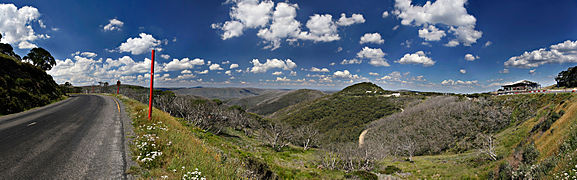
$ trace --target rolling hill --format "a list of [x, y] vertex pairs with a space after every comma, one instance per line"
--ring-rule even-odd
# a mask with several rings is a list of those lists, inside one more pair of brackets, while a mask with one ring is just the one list
[[248, 97], [231, 99], [227, 104], [233, 106], [233, 105], [240, 106], [245, 109], [249, 112], [255, 113], [261, 115], [268, 115], [273, 113], [283, 108], [296, 104], [303, 102], [307, 102], [321, 97], [325, 95], [323, 92], [315, 90], [303, 89], [298, 90], [288, 91], [272, 91], [261, 95]]
[[358, 136], [364, 129], [367, 124], [373, 121], [400, 111], [405, 103], [419, 99], [419, 96], [394, 97], [387, 97], [386, 95], [394, 92], [384, 90], [380, 87], [371, 83], [360, 83], [348, 87], [336, 93], [311, 101], [293, 105], [280, 110], [271, 115], [271, 118], [287, 123], [293, 126], [305, 126], [305, 125], [317, 127], [321, 135], [320, 140], [321, 143], [327, 143], [350, 142], [356, 140]]
[[166, 90], [174, 91], [173, 92], [178, 95], [192, 95], [199, 96], [211, 99], [229, 100], [229, 99], [246, 97], [262, 95], [264, 94], [278, 92], [285, 92], [289, 90], [268, 89], [250, 88], [236, 88], [232, 87], [226, 88], [199, 87], [196, 88], [170, 88]]

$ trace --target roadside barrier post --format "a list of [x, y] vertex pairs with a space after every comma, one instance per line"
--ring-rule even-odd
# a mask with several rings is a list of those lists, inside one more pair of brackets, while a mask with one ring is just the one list
[[152, 109], [153, 95], [153, 89], [154, 71], [154, 61], [155, 51], [153, 48], [151, 58], [151, 63], [150, 86], [149, 104], [148, 119], [149, 120], [151, 120]]

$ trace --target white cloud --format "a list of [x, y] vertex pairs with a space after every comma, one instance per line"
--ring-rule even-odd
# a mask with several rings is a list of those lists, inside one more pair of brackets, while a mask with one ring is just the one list
[[331, 72], [326, 68], [321, 68], [311, 67], [310, 71], [315, 72]]
[[450, 47], [454, 47], [459, 45], [460, 44], [459, 41], [455, 40], [450, 40], [449, 42], [444, 45], [445, 46]]
[[292, 80], [288, 79], [285, 75], [285, 77], [280, 78], [282, 77], [276, 77], [276, 81], [287, 82]]
[[177, 71], [187, 69], [192, 69], [194, 66], [199, 65], [204, 65], [204, 60], [202, 59], [197, 58], [193, 60], [191, 60], [188, 58], [184, 58], [180, 60], [176, 59], [174, 59], [171, 61], [167, 63], [163, 64], [164, 68], [163, 70], [166, 71]]
[[280, 71], [275, 71], [277, 72], [273, 72], [272, 75], [276, 75], [276, 76], [284, 74]]
[[531, 69], [529, 72], [529, 74], [535, 74], [536, 73], [536, 69]]
[[166, 54], [161, 54], [161, 56], [160, 54], [161, 58], [165, 59], [169, 59], [170, 57], [170, 55]]
[[289, 75], [292, 76], [297, 76], [297, 72], [295, 71], [291, 71]]
[[274, 2], [269, 0], [265, 0], [261, 2], [258, 0], [233, 0], [228, 2], [234, 3], [234, 5], [229, 13], [231, 20], [224, 23], [224, 25], [214, 24], [210, 25], [215, 29], [220, 29], [224, 31], [221, 37], [224, 40], [242, 35], [245, 28], [257, 28], [264, 27], [270, 21], [272, 8], [274, 7]]
[[193, 72], [189, 70], [184, 70], [180, 72], [182, 73], [180, 74], [190, 74]]
[[445, 31], [441, 30], [440, 30], [433, 25], [431, 25], [427, 26], [429, 27], [425, 26], [421, 29], [418, 31], [419, 37], [423, 38], [427, 41], [439, 41], [442, 37], [446, 36], [446, 35]]
[[[383, 80], [390, 81], [401, 82], [402, 80], [400, 79], [404, 76], [398, 71], [394, 71], [392, 72], [387, 75], [386, 75], [379, 79], [379, 80]], [[406, 75], [408, 75], [407, 73]]]
[[369, 72], [369, 75], [374, 76], [379, 76], [380, 74], [379, 73]]
[[384, 18], [387, 18], [389, 16], [389, 12], [388, 11], [384, 11], [382, 14], [383, 19]]
[[356, 75], [351, 74], [348, 70], [344, 70], [342, 71], [338, 71], [334, 72], [333, 76], [337, 78], [350, 79], [358, 79], [359, 77], [360, 76]]
[[205, 70], [201, 71], [194, 71], [198, 74], [208, 74], [209, 71], [208, 70]]
[[360, 44], [369, 43], [381, 44], [385, 42], [384, 41], [379, 33], [365, 33], [360, 39]]
[[361, 64], [362, 62], [362, 60], [354, 59], [346, 60], [348, 59], [343, 59], [343, 60], [340, 64], [344, 65], [351, 64]]
[[506, 68], [500, 71], [499, 72], [499, 73], [504, 74], [508, 74], [510, 72], [509, 69]]
[[232, 71], [231, 70], [227, 70], [226, 72], [225, 70], [225, 74], [231, 76], [232, 75]]
[[230, 69], [234, 69], [239, 67], [239, 65], [237, 64], [231, 64], [229, 68]]
[[340, 40], [340, 36], [337, 32], [337, 24], [332, 21], [332, 15], [328, 14], [323, 15], [315, 14], [309, 17], [311, 18], [307, 21], [306, 26], [309, 30], [309, 32], [302, 32], [298, 35], [300, 39], [311, 40], [315, 42], [328, 42], [333, 41]]
[[211, 64], [209, 67], [209, 69], [213, 71], [216, 70], [225, 70], [221, 67], [219, 66], [221, 65], [214, 63], [216, 64]]
[[478, 81], [477, 80], [469, 81], [457, 80], [447, 79], [449, 80], [444, 80], [440, 83], [443, 85], [452, 85], [450, 86], [455, 85], [459, 86], [468, 85], [478, 85]]
[[291, 70], [296, 67], [297, 67], [296, 63], [289, 59], [285, 60], [285, 61], [277, 59], [269, 59], [264, 63], [260, 63], [258, 59], [253, 59], [250, 63], [254, 65], [253, 66], [250, 70], [250, 72], [257, 73], [263, 73], [271, 69], [279, 68], [280, 69], [287, 70]]
[[300, 29], [301, 23], [295, 20], [296, 14], [296, 10], [299, 6], [295, 4], [282, 3], [278, 3], [273, 14], [272, 24], [267, 28], [260, 29], [256, 35], [266, 40], [271, 44], [267, 47], [264, 48], [269, 48], [273, 50], [279, 48], [281, 43], [281, 40], [285, 38], [293, 38], [297, 37], [301, 30]]
[[402, 64], [421, 64], [426, 67], [434, 65], [437, 62], [433, 61], [430, 57], [427, 57], [423, 51], [417, 51], [416, 53], [412, 54], [405, 54], [402, 58], [395, 62]]
[[466, 74], [467, 72], [465, 69], [461, 69], [458, 71], [462, 74]]
[[392, 30], [395, 31], [401, 26], [397, 25], [393, 27]]
[[121, 21], [115, 18], [109, 20], [109, 24], [105, 25], [103, 28], [104, 31], [118, 31], [123, 27], [124, 23]]
[[335, 62], [331, 62], [330, 64], [329, 62], [329, 66], [333, 66], [337, 64]]
[[373, 65], [374, 66], [383, 66], [387, 67], [390, 66], [384, 57], [385, 55], [385, 53], [379, 48], [375, 48], [375, 49], [367, 47], [364, 47], [361, 51], [357, 53], [357, 57], [360, 58], [365, 58], [370, 60], [369, 64]]
[[97, 54], [92, 52], [83, 52], [79, 54], [82, 56], [91, 58], [97, 56]]
[[491, 41], [487, 41], [484, 45], [484, 47], [487, 47], [493, 44]]
[[19, 49], [29, 49], [37, 47], [33, 42], [38, 39], [46, 39], [50, 37], [50, 36], [43, 34], [38, 35], [32, 27], [32, 23], [36, 22], [40, 23], [40, 14], [37, 8], [29, 6], [18, 8], [13, 4], [0, 4], [0, 32], [3, 36], [1, 42], [15, 45], [17, 44]]
[[524, 52], [522, 55], [511, 57], [503, 64], [508, 67], [525, 68], [535, 68], [545, 64], [560, 63], [558, 64], [567, 63], [577, 63], [577, 41], [572, 41], [568, 40], [564, 42], [556, 44], [550, 46], [549, 49], [543, 48], [529, 52]]
[[362, 14], [351, 14], [353, 15], [349, 18], [347, 18], [345, 13], [342, 13], [341, 16], [337, 22], [338, 25], [341, 26], [348, 26], [359, 23], [364, 23], [365, 21], [365, 20]]
[[[406, 25], [424, 26], [441, 24], [449, 27], [449, 31], [455, 35], [456, 39], [450, 40], [459, 42], [466, 46], [469, 46], [477, 41], [482, 36], [482, 32], [475, 30], [476, 18], [468, 13], [465, 7], [467, 0], [438, 0], [432, 3], [428, 0], [423, 6], [413, 5], [412, 4], [411, 0], [396, 0], [395, 5], [396, 10], [394, 11], [396, 16], [401, 19], [401, 24]], [[459, 45], [454, 42], [447, 44], [454, 46]]]
[[465, 60], [469, 61], [473, 61], [480, 58], [479, 56], [475, 56], [471, 54], [466, 54], [464, 58], [465, 58]]
[[161, 41], [160, 40], [156, 40], [153, 36], [145, 33], [140, 33], [139, 35], [140, 37], [133, 38], [129, 38], [125, 41], [127, 42], [122, 43], [119, 47], [120, 52], [129, 52], [134, 55], [137, 55], [142, 54], [160, 45]]

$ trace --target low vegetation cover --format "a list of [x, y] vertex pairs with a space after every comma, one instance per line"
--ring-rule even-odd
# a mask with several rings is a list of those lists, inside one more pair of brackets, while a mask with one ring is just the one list
[[[310, 102], [299, 103], [279, 111], [288, 117], [314, 113], [313, 109], [336, 113], [319, 107], [324, 106], [331, 107], [329, 101], [344, 103], [332, 107], [343, 106], [356, 109], [351, 104], [376, 107], [376, 104], [362, 104], [363, 100], [374, 98], [389, 107], [394, 107], [393, 112], [359, 126], [359, 131], [348, 141], [322, 142], [322, 125], [309, 126], [271, 119], [247, 112], [237, 106], [228, 106], [220, 101], [190, 96], [179, 96], [167, 91], [156, 93], [154, 105], [162, 111], [155, 111], [153, 121], [146, 121], [145, 105], [129, 99], [122, 100], [139, 108], [130, 111], [135, 119], [136, 133], [135, 160], [140, 161], [141, 168], [132, 168], [144, 177], [160, 178], [165, 177], [181, 179], [185, 175], [211, 179], [227, 177], [246, 177], [254, 179], [374, 179], [378, 177], [395, 177], [411, 179], [434, 178], [537, 179], [574, 176], [577, 135], [577, 97], [569, 93], [501, 96], [478, 96], [471, 98], [464, 96], [426, 96], [415, 93], [399, 97], [386, 97], [387, 93], [369, 93], [363, 89], [357, 89], [355, 93], [335, 93]], [[132, 93], [124, 92], [144, 102], [148, 100], [141, 92], [145, 89], [133, 87]], [[360, 145], [356, 140], [362, 129], [369, 129], [364, 144]], [[174, 149], [180, 147], [203, 147], [199, 150], [183, 148]], [[314, 121], [323, 116], [310, 116]], [[339, 125], [350, 123], [342, 120]], [[181, 171], [183, 163], [187, 171]]]
[[326, 95], [320, 91], [316, 90], [304, 89], [298, 89], [300, 90], [288, 91], [274, 92], [263, 94], [258, 96], [254, 96], [236, 99], [233, 99], [227, 102], [228, 105], [234, 105], [239, 106], [246, 110], [246, 111], [254, 113], [265, 116], [272, 114], [277, 111], [286, 107], [300, 103], [305, 102], [311, 101]]
[[63, 98], [63, 94], [60, 88], [53, 79], [52, 76], [48, 75], [45, 71], [50, 69], [54, 64], [54, 58], [45, 50], [41, 48], [34, 48], [28, 55], [24, 57], [25, 62], [18, 55], [14, 53], [12, 47], [8, 44], [0, 43], [0, 115], [20, 112], [29, 109], [45, 105]]

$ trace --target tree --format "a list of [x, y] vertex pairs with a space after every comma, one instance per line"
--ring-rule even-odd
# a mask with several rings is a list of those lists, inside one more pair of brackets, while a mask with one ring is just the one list
[[29, 61], [33, 64], [43, 70], [47, 71], [51, 69], [56, 63], [54, 58], [49, 52], [42, 48], [34, 48], [30, 50], [30, 52], [23, 59]]
[[304, 151], [308, 150], [310, 147], [316, 143], [317, 143], [317, 135], [319, 135], [319, 131], [310, 125], [304, 125], [296, 129], [297, 137], [298, 140], [301, 145], [302, 143], [303, 149]]
[[496, 155], [495, 144], [497, 144], [493, 141], [495, 141], [494, 136], [481, 133], [481, 134], [478, 135], [478, 137], [481, 141], [481, 152], [487, 154], [492, 161], [496, 161], [498, 158], [497, 153]]
[[557, 86], [560, 87], [566, 87], [570, 88], [573, 87], [577, 87], [577, 66], [573, 67], [568, 68], [568, 70], [560, 72], [556, 78], [555, 77], [555, 81], [557, 81]]

